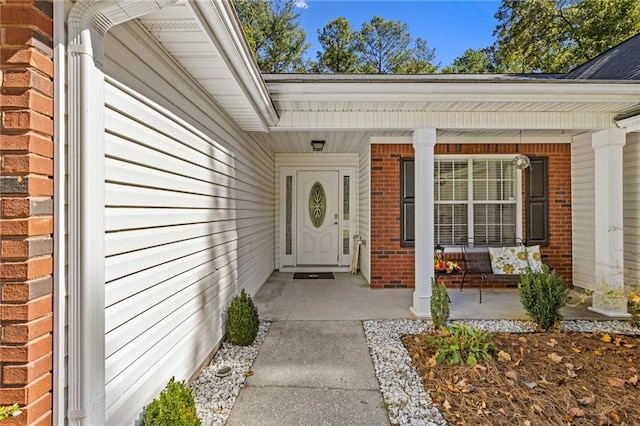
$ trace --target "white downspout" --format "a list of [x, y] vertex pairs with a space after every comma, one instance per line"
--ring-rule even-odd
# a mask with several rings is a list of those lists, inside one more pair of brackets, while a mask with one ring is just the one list
[[105, 423], [105, 398], [104, 247], [105, 222], [104, 218], [104, 37], [110, 28], [162, 8], [176, 0], [130, 0], [118, 1], [80, 0], [75, 3], [68, 16], [67, 68], [68, 72], [68, 232], [68, 328], [69, 359], [68, 370], [68, 419], [70, 425], [99, 425]]

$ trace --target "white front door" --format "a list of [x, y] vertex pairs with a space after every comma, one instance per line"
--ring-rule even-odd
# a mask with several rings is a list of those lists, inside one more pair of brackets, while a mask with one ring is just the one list
[[339, 172], [335, 171], [298, 171], [297, 176], [297, 246], [297, 265], [338, 265], [339, 259]]

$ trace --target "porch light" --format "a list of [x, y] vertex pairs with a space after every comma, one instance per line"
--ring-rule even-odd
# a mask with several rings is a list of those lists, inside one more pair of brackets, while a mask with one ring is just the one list
[[324, 148], [325, 142], [324, 140], [312, 140], [311, 143], [312, 148], [314, 152], [322, 152]]
[[[530, 161], [529, 157], [523, 154], [519, 154], [514, 157], [512, 161], [512, 165], [517, 169], [521, 170], [525, 169], [530, 166]], [[518, 148], [521, 146], [522, 142], [522, 130], [520, 130], [519, 133], [519, 137]]]
[[512, 161], [512, 165], [516, 168], [521, 170], [525, 169], [530, 166], [530, 161], [529, 157], [523, 154], [520, 154], [515, 157], [514, 157]]

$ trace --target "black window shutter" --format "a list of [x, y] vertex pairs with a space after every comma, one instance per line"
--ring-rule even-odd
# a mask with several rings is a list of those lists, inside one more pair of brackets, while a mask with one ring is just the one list
[[526, 212], [526, 240], [527, 244], [538, 244], [542, 246], [549, 246], [549, 206], [548, 183], [548, 157], [530, 157], [531, 164], [526, 170], [525, 206]]
[[415, 184], [414, 159], [401, 159], [401, 174], [400, 178], [401, 186], [401, 246], [415, 246], [415, 209], [414, 205], [415, 199]]

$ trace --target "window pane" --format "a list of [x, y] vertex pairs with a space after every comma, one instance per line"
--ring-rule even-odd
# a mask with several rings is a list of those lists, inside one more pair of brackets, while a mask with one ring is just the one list
[[350, 252], [350, 230], [349, 226], [350, 212], [350, 176], [344, 176], [343, 179], [343, 240], [343, 254], [348, 255]]
[[467, 232], [468, 228], [467, 223], [467, 204], [437, 204], [434, 206], [435, 218], [434, 225], [435, 243], [443, 245], [456, 245], [468, 239]]
[[293, 176], [286, 176], [285, 202], [286, 206], [285, 211], [285, 255], [292, 255], [292, 192]]
[[443, 181], [441, 180], [439, 184], [439, 195], [438, 200], [443, 201], [450, 201], [454, 199], [454, 188], [453, 181]]
[[473, 196], [474, 200], [487, 200], [487, 182], [484, 180], [476, 180], [474, 174], [473, 191]]
[[515, 240], [516, 220], [516, 203], [510, 204], [474, 204], [474, 240], [478, 243], [501, 244], [510, 244]]
[[455, 182], [454, 193], [454, 199], [460, 201], [469, 199], [468, 198], [468, 181], [464, 180], [462, 181], [457, 181]]
[[473, 176], [474, 180], [486, 180], [487, 176], [487, 166], [486, 161], [478, 160], [474, 160], [473, 163]]

